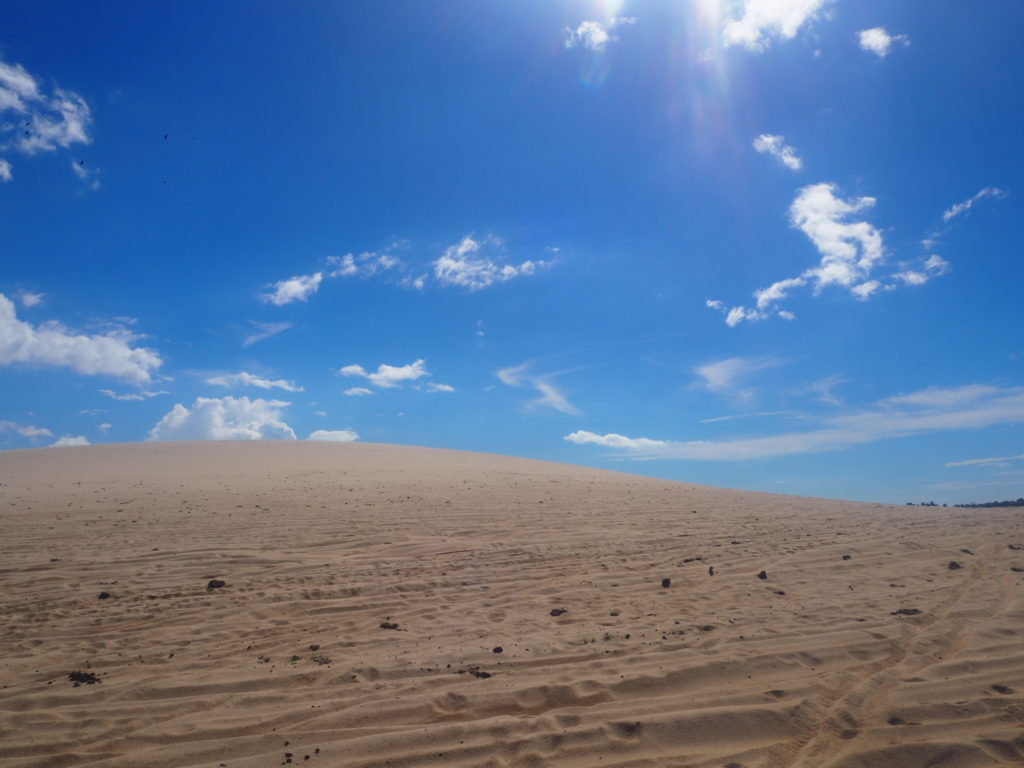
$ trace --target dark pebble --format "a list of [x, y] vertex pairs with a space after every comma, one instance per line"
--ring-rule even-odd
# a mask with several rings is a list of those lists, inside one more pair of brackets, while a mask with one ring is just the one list
[[503, 653], [503, 649], [501, 646], [497, 646], [492, 649], [492, 653], [499, 654]]
[[554, 617], [560, 616], [566, 613], [568, 609], [557, 608], [550, 610], [550, 615]]
[[948, 570], [958, 570], [962, 568], [962, 566], [959, 562], [955, 561], [950, 561], [948, 564]]
[[671, 585], [671, 579], [669, 578], [664, 578], [661, 583], [662, 587], [665, 588], [669, 588]]
[[223, 580], [211, 579], [207, 585], [207, 589], [211, 590], [224, 587], [227, 584]]
[[766, 580], [768, 577], [767, 572], [763, 570], [757, 574], [757, 578], [761, 579], [762, 580]]

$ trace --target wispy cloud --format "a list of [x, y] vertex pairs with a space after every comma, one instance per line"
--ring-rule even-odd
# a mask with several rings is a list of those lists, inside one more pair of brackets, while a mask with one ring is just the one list
[[1024, 453], [1012, 456], [972, 459], [946, 463], [945, 467], [993, 466], [1002, 467], [1008, 467], [1012, 462], [1024, 460]]
[[728, 22], [723, 31], [723, 41], [726, 46], [741, 45], [751, 51], [762, 51], [768, 48], [773, 40], [780, 39], [786, 40], [794, 38], [802, 26], [816, 18], [830, 0], [746, 0], [741, 3], [743, 15]]
[[215, 376], [205, 379], [206, 384], [225, 387], [251, 386], [263, 389], [271, 389], [276, 388], [291, 392], [303, 392], [304, 388], [284, 379], [273, 380], [264, 378], [243, 371], [235, 374], [226, 374]]
[[994, 187], [985, 187], [972, 197], [959, 203], [953, 205], [943, 213], [943, 221], [948, 222], [960, 215], [967, 212], [973, 207], [976, 202], [988, 197], [999, 199], [1005, 198], [1008, 193], [1004, 190]]
[[890, 53], [894, 43], [901, 43], [905, 46], [910, 46], [910, 38], [905, 34], [895, 35], [889, 34], [884, 27], [869, 28], [858, 32], [859, 45], [864, 50], [875, 54], [882, 59]]
[[502, 369], [496, 372], [497, 378], [505, 384], [514, 387], [532, 387], [540, 393], [539, 397], [526, 403], [526, 409], [545, 408], [551, 408], [570, 415], [579, 415], [579, 410], [568, 399], [564, 392], [555, 387], [551, 380], [565, 372], [538, 375], [531, 372], [532, 362], [525, 362], [519, 365]]
[[329, 276], [333, 278], [338, 277], [371, 277], [380, 273], [395, 269], [401, 265], [402, 261], [388, 253], [365, 252], [358, 254], [348, 253], [341, 257], [335, 256], [328, 257], [327, 262], [335, 267]]
[[603, 52], [609, 43], [617, 41], [618, 37], [612, 32], [616, 27], [635, 24], [636, 17], [614, 17], [603, 23], [599, 21], [591, 20], [582, 21], [575, 29], [567, 27], [564, 30], [567, 36], [564, 45], [569, 49], [579, 46], [594, 52]]
[[83, 375], [109, 375], [137, 384], [147, 384], [163, 362], [157, 352], [151, 349], [133, 346], [141, 337], [122, 328], [116, 328], [104, 334], [88, 334], [73, 332], [56, 321], [50, 321], [36, 326], [18, 319], [14, 303], [0, 293], [0, 365], [17, 364], [68, 367]]
[[8, 160], [0, 158], [0, 181], [7, 182], [13, 181], [12, 165]]
[[45, 295], [46, 294], [22, 290], [15, 294], [18, 299], [24, 308], [31, 308], [37, 306], [42, 303]]
[[786, 144], [784, 137], [780, 135], [763, 134], [754, 139], [753, 146], [756, 151], [763, 154], [767, 153], [774, 157], [778, 162], [791, 170], [797, 171], [801, 169], [803, 165], [802, 159], [797, 154], [795, 148]]
[[811, 395], [821, 402], [829, 405], [840, 406], [844, 403], [834, 392], [835, 389], [850, 380], [838, 375], [833, 375], [810, 383], [796, 390], [796, 394], [803, 395]]
[[932, 388], [883, 400], [868, 408], [820, 419], [818, 428], [801, 431], [721, 441], [689, 441], [631, 438], [615, 434], [605, 435], [589, 432], [576, 432], [566, 438], [576, 443], [590, 443], [623, 449], [622, 457], [637, 459], [676, 459], [722, 461], [753, 460], [780, 456], [841, 450], [882, 440], [939, 432], [981, 428], [1024, 420], [1024, 387], [993, 387], [982, 384], [955, 388]]
[[147, 440], [153, 441], [184, 440], [246, 440], [269, 439], [297, 439], [294, 430], [283, 421], [282, 409], [289, 406], [287, 401], [227, 397], [221, 398], [198, 397], [190, 408], [178, 403], [150, 430]]
[[171, 394], [166, 391], [153, 391], [141, 390], [137, 392], [119, 393], [110, 389], [100, 389], [99, 392], [112, 399], [120, 401], [143, 401], [161, 395]]
[[256, 331], [247, 336], [243, 341], [243, 347], [247, 347], [264, 340], [268, 339], [293, 327], [295, 323], [289, 322], [262, 322], [249, 320], [250, 323]]
[[694, 371], [699, 378], [698, 384], [712, 392], [747, 399], [754, 394], [753, 388], [743, 385], [752, 375], [760, 371], [781, 365], [786, 361], [780, 358], [768, 356], [759, 357], [734, 357], [706, 363], [697, 367]]

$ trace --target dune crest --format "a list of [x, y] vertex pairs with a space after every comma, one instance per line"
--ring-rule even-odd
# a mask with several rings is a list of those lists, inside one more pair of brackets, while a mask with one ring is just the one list
[[113, 445], [0, 453], [0, 607], [0, 767], [347, 766], [582, 766], [740, 768], [901, 768], [1024, 765], [1024, 571], [1024, 522], [1020, 509], [960, 510], [863, 504], [726, 490], [508, 457], [386, 445], [262, 442]]

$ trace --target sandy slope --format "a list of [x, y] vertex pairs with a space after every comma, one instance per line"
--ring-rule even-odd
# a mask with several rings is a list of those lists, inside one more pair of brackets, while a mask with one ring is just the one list
[[[892, 507], [727, 491], [539, 462], [465, 453], [362, 444], [204, 443], [51, 449], [0, 453], [0, 766], [266, 767], [284, 764], [318, 766], [693, 766], [893, 768], [1024, 764], [1024, 571], [1023, 515], [1020, 510], [957, 510]], [[68, 674], [94, 672], [102, 682], [74, 687]]]

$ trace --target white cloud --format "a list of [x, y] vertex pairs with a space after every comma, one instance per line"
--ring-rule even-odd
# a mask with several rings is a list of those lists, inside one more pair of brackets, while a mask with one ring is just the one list
[[893, 278], [900, 281], [905, 285], [912, 286], [922, 285], [928, 282], [931, 278], [946, 274], [950, 268], [949, 263], [937, 255], [932, 255], [924, 262], [922, 270], [913, 270], [909, 269], [892, 274]]
[[147, 439], [151, 441], [184, 440], [246, 440], [269, 439], [296, 439], [296, 435], [290, 426], [283, 421], [281, 410], [291, 404], [283, 401], [257, 399], [251, 400], [245, 396], [237, 398], [227, 396], [223, 398], [197, 398], [190, 409], [178, 403], [152, 428]]
[[784, 166], [794, 171], [802, 169], [803, 162], [793, 147], [786, 144], [784, 137], [780, 135], [763, 134], [754, 139], [753, 146], [757, 152], [770, 154]]
[[54, 442], [51, 447], [64, 447], [85, 446], [90, 445], [90, 441], [85, 436], [63, 436]]
[[92, 190], [98, 190], [101, 185], [98, 179], [99, 169], [90, 168], [85, 165], [84, 161], [72, 159], [70, 164], [72, 169], [76, 176]]
[[540, 393], [539, 397], [527, 403], [526, 408], [531, 409], [541, 407], [548, 407], [570, 415], [578, 415], [579, 411], [568, 399], [566, 395], [552, 384], [550, 380], [561, 374], [553, 374], [537, 375], [529, 372], [531, 362], [524, 363], [497, 371], [495, 375], [504, 383], [510, 386], [517, 387], [527, 386], [532, 387]]
[[[625, 457], [640, 459], [674, 459], [734, 461], [840, 450], [877, 441], [939, 432], [983, 428], [999, 424], [1016, 423], [1024, 420], [1024, 387], [1003, 388], [978, 385], [950, 389], [933, 388], [888, 399], [868, 408], [822, 419], [820, 429], [722, 441], [668, 441], [615, 436]], [[600, 444], [599, 439], [590, 440], [580, 439], [573, 442], [592, 442]], [[899, 403], [910, 407], [893, 407]]]
[[432, 382], [427, 382], [424, 386], [426, 391], [434, 393], [443, 392], [448, 393], [456, 391], [455, 388], [448, 384]]
[[792, 320], [792, 314], [774, 306], [787, 297], [792, 289], [812, 285], [815, 296], [830, 284], [845, 287], [856, 299], [865, 300], [885, 286], [879, 281], [868, 277], [885, 257], [882, 233], [867, 221], [850, 221], [851, 217], [874, 206], [875, 198], [865, 197], [843, 200], [836, 195], [836, 185], [829, 183], [818, 183], [802, 188], [789, 209], [790, 224], [808, 237], [821, 255], [820, 262], [796, 277], [786, 278], [754, 292], [757, 309], [749, 309], [741, 305], [727, 310], [721, 301], [706, 302], [707, 306], [725, 312], [727, 324], [731, 327], [745, 321], [764, 320], [773, 313]]
[[746, 0], [743, 4], [743, 14], [740, 18], [730, 21], [723, 30], [723, 40], [726, 46], [741, 45], [752, 51], [763, 51], [769, 46], [773, 38], [790, 39], [794, 38], [801, 27], [809, 21], [814, 20], [829, 0]]
[[98, 431], [105, 433], [112, 428], [112, 424], [108, 423], [102, 423], [97, 426]]
[[309, 296], [317, 292], [323, 277], [323, 272], [317, 272], [311, 275], [297, 275], [270, 285], [271, 291], [261, 295], [261, 300], [278, 306], [282, 306], [295, 301], [307, 301]]
[[352, 442], [358, 440], [358, 434], [354, 431], [350, 429], [344, 430], [317, 430], [311, 433], [307, 439], [314, 441], [343, 442]]
[[640, 438], [635, 439], [614, 433], [602, 435], [583, 430], [579, 430], [565, 436], [564, 439], [579, 445], [586, 444], [594, 444], [606, 447], [630, 449], [643, 449], [658, 448], [669, 444], [662, 441]]
[[38, 293], [22, 290], [23, 291], [18, 291], [16, 295], [23, 307], [28, 308], [34, 307], [40, 304], [44, 297], [44, 293]]
[[302, 392], [305, 388], [283, 379], [272, 380], [256, 376], [247, 372], [243, 371], [235, 374], [226, 374], [208, 378], [204, 381], [210, 385], [226, 387], [245, 386], [252, 386], [263, 389], [277, 388], [291, 392]]
[[35, 437], [52, 436], [52, 432], [46, 428], [42, 428], [30, 425], [21, 425], [10, 421], [0, 420], [0, 432], [9, 431], [13, 431], [22, 436], [31, 438]]
[[985, 187], [969, 199], [953, 205], [943, 213], [943, 220], [947, 222], [971, 209], [975, 203], [984, 198], [991, 197], [998, 199], [1005, 198], [1008, 193], [1004, 190], [993, 187]]
[[127, 393], [121, 394], [109, 389], [100, 389], [99, 391], [106, 396], [112, 399], [120, 401], [143, 401], [147, 399], [161, 395], [171, 394], [166, 391], [150, 391], [144, 390], [134, 393]]
[[[36, 79], [19, 64], [0, 63], [0, 150], [15, 151], [30, 155], [67, 148], [76, 143], [87, 144], [91, 142], [89, 131], [92, 120], [89, 106], [78, 94], [55, 87], [50, 94], [45, 93]], [[2, 160], [6, 175], [0, 170], [0, 176], [9, 182], [10, 164]]]
[[756, 372], [784, 364], [782, 359], [764, 356], [765, 357], [733, 357], [701, 365], [695, 369], [695, 373], [702, 379], [701, 385], [710, 391], [720, 394], [737, 395], [743, 398], [751, 397], [753, 389], [742, 387], [742, 383]]
[[467, 235], [458, 243], [447, 248], [442, 256], [433, 262], [435, 278], [443, 285], [460, 287], [472, 292], [522, 276], [534, 274], [538, 269], [548, 266], [548, 261], [526, 261], [516, 265], [501, 265], [480, 253], [482, 245], [492, 245], [500, 247], [500, 242], [493, 238], [488, 238], [478, 241]]
[[1024, 460], [1024, 453], [1012, 456], [974, 459], [946, 463], [944, 467], [988, 466], [1004, 467], [1015, 461]]
[[891, 35], [882, 26], [858, 31], [859, 46], [864, 50], [871, 52], [882, 58], [889, 54], [894, 43], [899, 42], [906, 46], [910, 46], [910, 38], [906, 35]]
[[363, 387], [353, 387], [344, 391], [343, 394], [347, 396], [363, 396], [372, 395], [375, 393], [371, 390]]
[[0, 181], [9, 182], [13, 180], [13, 176], [11, 163], [4, 159], [0, 158]]
[[110, 375], [138, 384], [149, 382], [153, 372], [161, 366], [163, 361], [153, 349], [132, 346], [140, 337], [123, 329], [112, 330], [105, 334], [90, 335], [72, 332], [54, 320], [35, 326], [17, 319], [15, 305], [4, 295], [0, 293], [0, 365], [22, 364], [70, 367], [78, 373], [86, 375]]
[[248, 347], [254, 344], [272, 337], [280, 333], [293, 327], [294, 323], [290, 322], [262, 322], [249, 320], [250, 324], [257, 330], [248, 336], [243, 340], [243, 347]]
[[425, 368], [425, 360], [417, 359], [413, 363], [402, 366], [393, 366], [385, 364], [379, 365], [376, 373], [369, 373], [360, 365], [356, 364], [345, 366], [338, 371], [339, 375], [348, 377], [357, 376], [367, 378], [373, 385], [383, 388], [393, 388], [399, 386], [404, 382], [417, 380], [431, 375]]
[[327, 261], [336, 267], [328, 277], [370, 277], [382, 272], [394, 269], [402, 264], [398, 258], [386, 253], [382, 254], [371, 252], [364, 252], [357, 255], [350, 253], [340, 257], [334, 256], [328, 257]]
[[623, 25], [630, 25], [636, 23], [636, 17], [613, 17], [606, 23], [589, 20], [581, 22], [575, 30], [567, 27], [564, 30], [567, 35], [564, 45], [570, 49], [578, 45], [588, 50], [596, 52], [603, 52], [609, 43], [619, 40], [611, 31], [616, 27]]

